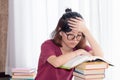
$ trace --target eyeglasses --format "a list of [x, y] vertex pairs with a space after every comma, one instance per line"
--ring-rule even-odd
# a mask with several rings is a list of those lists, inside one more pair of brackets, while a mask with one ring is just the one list
[[82, 36], [82, 34], [78, 34], [76, 37], [74, 34], [68, 34], [66, 33], [68, 41], [69, 40], [74, 40], [76, 38], [77, 41], [80, 41]]

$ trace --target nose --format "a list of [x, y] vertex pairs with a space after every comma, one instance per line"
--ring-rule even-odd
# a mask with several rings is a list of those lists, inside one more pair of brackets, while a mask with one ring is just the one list
[[77, 41], [77, 36], [74, 36], [73, 40], [76, 41]]

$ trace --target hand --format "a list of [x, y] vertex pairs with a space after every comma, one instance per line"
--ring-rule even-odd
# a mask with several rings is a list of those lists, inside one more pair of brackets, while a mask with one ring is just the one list
[[86, 55], [91, 56], [93, 55], [83, 49], [79, 49], [75, 51], [76, 55]]
[[86, 28], [85, 21], [84, 20], [78, 17], [77, 16], [75, 20], [75, 18], [70, 18], [68, 21], [68, 25], [72, 27], [69, 27], [73, 30], [79, 31], [85, 33], [87, 30], [87, 26]]

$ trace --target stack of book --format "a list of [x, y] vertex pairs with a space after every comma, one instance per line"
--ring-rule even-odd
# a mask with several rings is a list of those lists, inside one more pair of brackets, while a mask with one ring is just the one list
[[85, 62], [77, 66], [76, 67], [73, 73], [74, 77], [75, 75], [75, 80], [103, 80], [105, 77], [105, 69], [109, 68], [108, 67], [108, 64], [102, 61], [88, 61], [90, 62]]
[[12, 80], [34, 80], [35, 76], [36, 76], [36, 72], [35, 68], [13, 68], [12, 71]]
[[115, 66], [113, 65], [109, 62], [103, 58], [101, 57], [96, 56], [92, 56], [82, 55], [83, 56], [78, 56], [70, 60], [61, 66], [59, 67], [65, 69], [70, 69], [75, 68], [75, 72], [74, 70], [73, 75], [75, 76], [75, 80], [103, 80], [104, 77], [105, 79], [105, 69], [107, 69], [109, 65], [110, 66]]

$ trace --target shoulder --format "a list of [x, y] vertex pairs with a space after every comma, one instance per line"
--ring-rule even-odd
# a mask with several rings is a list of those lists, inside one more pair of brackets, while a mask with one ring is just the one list
[[51, 39], [47, 40], [42, 43], [42, 47], [47, 47], [45, 48], [50, 47], [57, 47], [53, 41], [54, 40]]
[[52, 39], [50, 39], [45, 41], [41, 44], [44, 45], [51, 44], [52, 45], [56, 45], [54, 44]]
[[85, 50], [89, 52], [90, 51], [93, 49], [89, 46], [87, 44], [85, 47]]

